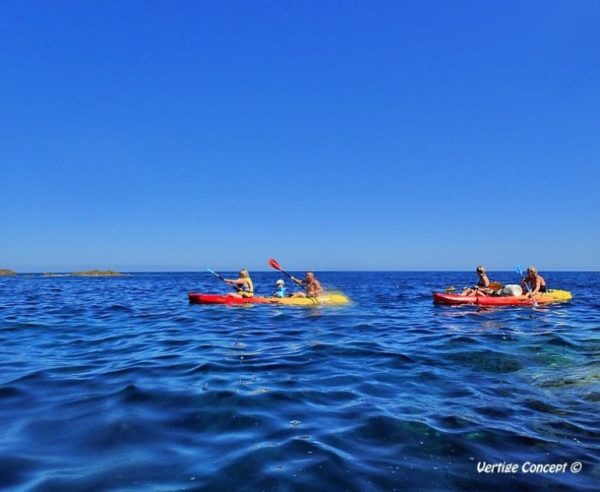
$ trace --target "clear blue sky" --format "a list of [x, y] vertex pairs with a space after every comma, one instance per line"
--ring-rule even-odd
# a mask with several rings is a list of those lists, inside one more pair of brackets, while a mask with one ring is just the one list
[[540, 270], [600, 270], [600, 2], [594, 1], [204, 1], [122, 2], [6, 0], [0, 3], [0, 267], [24, 271], [66, 271], [94, 267], [138, 270], [267, 268], [266, 258], [275, 257], [288, 269], [469, 269], [482, 262], [491, 269], [511, 270], [514, 264], [535, 263]]

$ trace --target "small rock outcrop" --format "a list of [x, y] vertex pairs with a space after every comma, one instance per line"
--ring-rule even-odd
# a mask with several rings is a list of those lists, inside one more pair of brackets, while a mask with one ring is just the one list
[[122, 276], [123, 274], [122, 273], [110, 270], [99, 270], [95, 269], [93, 270], [74, 272], [70, 275], [77, 276]]

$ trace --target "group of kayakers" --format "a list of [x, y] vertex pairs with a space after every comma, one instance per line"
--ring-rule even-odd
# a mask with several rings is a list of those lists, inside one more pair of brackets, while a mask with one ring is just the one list
[[[521, 279], [520, 285], [508, 285], [504, 286], [498, 282], [490, 280], [483, 265], [479, 265], [476, 269], [478, 280], [475, 286], [465, 288], [460, 295], [465, 296], [495, 296], [508, 295], [515, 296], [522, 295], [524, 291], [530, 296], [547, 292], [545, 279], [540, 275], [534, 266], [528, 267], [526, 276]], [[288, 290], [283, 279], [278, 279], [275, 284], [272, 297], [282, 298], [287, 297], [306, 297], [315, 298], [323, 294], [323, 288], [312, 271], [307, 272], [304, 279], [300, 279], [283, 271], [293, 283], [304, 289], [288, 294]], [[238, 278], [234, 279], [221, 279], [234, 288], [236, 292], [227, 295], [244, 298], [254, 297], [254, 284], [246, 268], [240, 270]]]
[[[278, 279], [275, 284], [275, 288], [271, 297], [285, 298], [283, 297], [317, 297], [323, 293], [323, 289], [320, 283], [316, 278], [313, 272], [307, 272], [304, 279], [300, 279], [290, 274], [289, 278], [297, 285], [303, 288], [303, 290], [288, 294], [287, 291], [288, 290], [283, 279]], [[237, 279], [224, 279], [225, 282], [235, 288], [236, 292], [227, 295], [246, 298], [254, 296], [254, 284], [247, 269], [243, 269], [239, 271], [239, 275]]]
[[538, 293], [543, 293], [547, 292], [545, 279], [539, 274], [535, 266], [531, 266], [527, 268], [527, 273], [525, 277], [521, 279], [520, 287], [521, 293], [515, 292], [514, 286], [507, 286], [503, 287], [499, 282], [490, 281], [483, 264], [476, 267], [476, 272], [479, 278], [477, 284], [472, 287], [465, 288], [460, 295], [465, 296], [469, 296], [476, 295], [480, 296], [501, 295], [521, 295], [523, 291], [527, 292], [529, 296], [533, 296]]

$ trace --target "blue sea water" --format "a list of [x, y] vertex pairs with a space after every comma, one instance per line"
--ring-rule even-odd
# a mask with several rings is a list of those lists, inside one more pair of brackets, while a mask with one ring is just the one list
[[[20, 276], [0, 279], [0, 489], [37, 491], [94, 490], [350, 490], [597, 490], [600, 482], [600, 273], [543, 273], [551, 286], [573, 291], [572, 303], [543, 307], [487, 309], [433, 306], [430, 291], [474, 283], [474, 273], [320, 272], [321, 283], [344, 292], [354, 300], [350, 307], [307, 308], [266, 305], [243, 307], [189, 305], [186, 292], [227, 292], [227, 287], [206, 273], [133, 274], [117, 278], [95, 278]], [[568, 465], [564, 473], [527, 473], [519, 468], [526, 463]], [[252, 275], [260, 293], [268, 294], [279, 275], [266, 271]], [[486, 473], [477, 470], [483, 464], [519, 464], [517, 473]], [[497, 280], [515, 282], [513, 273], [494, 275]], [[582, 463], [579, 474], [570, 470], [575, 462]]]

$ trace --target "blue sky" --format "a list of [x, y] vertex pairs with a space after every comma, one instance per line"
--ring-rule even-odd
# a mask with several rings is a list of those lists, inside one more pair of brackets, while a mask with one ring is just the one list
[[511, 270], [514, 264], [535, 263], [540, 270], [600, 270], [600, 95], [600, 3], [593, 1], [556, 2], [402, 1], [54, 2], [0, 1], [0, 267], [24, 271], [66, 271], [93, 267], [129, 270], [171, 270], [267, 268], [266, 259], [274, 256], [288, 269], [469, 270], [481, 262], [491, 269]]

